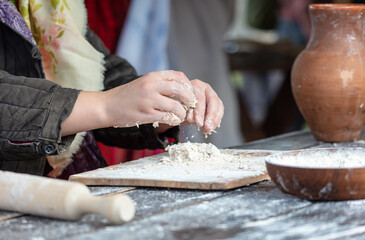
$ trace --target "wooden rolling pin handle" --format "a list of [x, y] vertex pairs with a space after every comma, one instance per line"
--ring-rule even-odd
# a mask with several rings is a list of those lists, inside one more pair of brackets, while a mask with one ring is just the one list
[[120, 224], [132, 220], [135, 214], [135, 207], [134, 203], [129, 196], [125, 195], [113, 195], [115, 196], [103, 197], [98, 197], [90, 196], [79, 201], [79, 206], [82, 214], [89, 213], [97, 213], [105, 217], [111, 222], [115, 224]]
[[126, 195], [117, 195], [109, 197], [97, 197], [92, 195], [89, 189], [86, 185], [79, 183], [61, 180], [4, 171], [0, 171], [0, 209], [48, 217], [70, 220], [76, 220], [88, 213], [98, 213], [105, 217], [113, 223], [117, 224], [129, 221], [134, 217], [135, 211], [135, 206], [132, 200]]

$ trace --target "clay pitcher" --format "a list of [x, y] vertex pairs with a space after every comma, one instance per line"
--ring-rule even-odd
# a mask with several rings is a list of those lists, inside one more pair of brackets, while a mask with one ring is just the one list
[[359, 139], [362, 134], [365, 116], [365, 5], [355, 4], [314, 4], [309, 6], [312, 28], [311, 37], [305, 49], [299, 54], [294, 63], [291, 74], [291, 82], [294, 98], [302, 114], [316, 139], [320, 141], [331, 142], [338, 142], [353, 141]]

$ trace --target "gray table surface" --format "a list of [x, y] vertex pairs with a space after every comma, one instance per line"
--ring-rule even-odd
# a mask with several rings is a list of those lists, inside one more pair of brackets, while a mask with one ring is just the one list
[[[127, 194], [135, 201], [137, 209], [135, 218], [130, 222], [120, 225], [112, 225], [100, 215], [88, 214], [78, 221], [65, 221], [33, 216], [10, 212], [0, 211], [0, 239], [31, 239], [35, 240], [50, 239], [193, 239], [365, 239], [365, 200], [330, 202], [313, 202], [297, 198], [283, 193], [276, 187], [272, 181], [264, 181], [259, 183], [227, 191], [205, 191], [156, 188], [107, 187], [89, 187], [94, 195]], [[365, 143], [361, 141], [345, 144], [326, 144], [315, 141], [309, 131], [298, 131], [246, 144], [235, 148], [279, 150], [288, 150], [317, 147], [344, 146], [354, 146], [365, 147]]]

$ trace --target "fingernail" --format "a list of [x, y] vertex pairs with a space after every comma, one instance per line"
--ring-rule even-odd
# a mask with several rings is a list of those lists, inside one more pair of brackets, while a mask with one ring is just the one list
[[187, 118], [187, 119], [189, 123], [193, 123], [193, 115], [194, 117], [193, 112], [195, 110], [191, 109], [188, 111]]
[[198, 126], [203, 126], [204, 123], [202, 118], [200, 116], [196, 116], [196, 121]]
[[205, 125], [210, 131], [214, 129], [213, 121], [211, 119], [207, 118], [205, 122]]

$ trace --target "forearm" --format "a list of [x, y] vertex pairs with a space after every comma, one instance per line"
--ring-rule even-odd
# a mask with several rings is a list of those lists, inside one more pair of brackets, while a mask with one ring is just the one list
[[[61, 125], [61, 132], [62, 136], [65, 136], [78, 133], [79, 132], [103, 128], [111, 127], [115, 121], [109, 112], [114, 110], [109, 108], [107, 103], [110, 102], [110, 95], [108, 91], [104, 92], [94, 92], [82, 91], [79, 95], [76, 101], [73, 109], [71, 113], [65, 120]], [[155, 129], [157, 133], [163, 132], [172, 127], [170, 125], [161, 124]]]
[[73, 134], [80, 132], [101, 128], [110, 127], [110, 122], [106, 114], [105, 99], [105, 92], [93, 92], [81, 91], [76, 101], [73, 109], [70, 115], [62, 122], [61, 127], [61, 135], [65, 136]]

